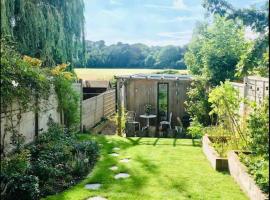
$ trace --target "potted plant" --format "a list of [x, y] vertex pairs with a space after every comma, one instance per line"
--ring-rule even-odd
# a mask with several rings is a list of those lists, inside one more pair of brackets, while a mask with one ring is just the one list
[[146, 115], [150, 115], [152, 109], [152, 105], [150, 104], [146, 104], [145, 107], [145, 111]]

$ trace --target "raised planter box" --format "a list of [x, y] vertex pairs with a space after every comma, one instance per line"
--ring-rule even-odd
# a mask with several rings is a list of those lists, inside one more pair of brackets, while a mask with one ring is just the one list
[[212, 143], [210, 140], [208, 135], [204, 135], [202, 141], [203, 146], [202, 144], [203, 151], [205, 155], [211, 164], [211, 165], [215, 170], [220, 171], [228, 171], [228, 160], [229, 159], [220, 157], [216, 150], [213, 148]]
[[241, 163], [237, 154], [237, 151], [230, 151], [228, 154], [229, 171], [231, 175], [241, 188], [247, 195], [251, 200], [265, 200], [269, 199], [266, 194], [264, 194], [256, 184], [252, 177], [248, 173], [247, 167], [243, 164]]

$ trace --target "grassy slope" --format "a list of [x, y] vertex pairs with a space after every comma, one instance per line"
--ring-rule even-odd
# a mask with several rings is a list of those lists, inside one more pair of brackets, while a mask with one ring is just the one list
[[[145, 74], [160, 72], [165, 70], [151, 69], [96, 69], [92, 68], [92, 69], [79, 68], [75, 68], [74, 70], [78, 77], [82, 79], [91, 80], [111, 80], [114, 76], [115, 75], [128, 75], [142, 73], [147, 73]], [[180, 74], [186, 74], [189, 72], [186, 70], [178, 70]]]
[[[191, 140], [185, 139], [163, 139], [149, 138], [137, 139], [139, 138], [130, 139], [120, 138], [115, 136], [111, 137], [102, 137], [100, 136], [95, 138], [104, 145], [102, 149], [102, 157], [88, 178], [72, 188], [60, 194], [49, 197], [45, 200], [83, 200], [96, 195], [100, 195], [111, 200], [178, 200], [182, 199], [225, 200], [241, 200], [247, 199], [238, 186], [228, 174], [219, 173], [213, 170], [204, 156], [200, 147], [195, 147], [191, 145]], [[132, 176], [128, 179], [124, 180], [114, 180], [115, 173], [107, 169], [113, 165], [119, 165], [119, 172], [127, 172]], [[102, 189], [98, 191], [91, 191], [84, 189], [84, 185], [88, 183], [98, 183], [103, 183]], [[111, 153], [113, 147], [120, 147], [120, 157], [112, 157], [107, 153]], [[132, 160], [128, 163], [119, 163], [118, 160], [129, 156]], [[80, 139], [87, 139], [91, 136], [85, 135], [79, 135]], [[110, 144], [107, 143], [108, 140], [113, 142]]]

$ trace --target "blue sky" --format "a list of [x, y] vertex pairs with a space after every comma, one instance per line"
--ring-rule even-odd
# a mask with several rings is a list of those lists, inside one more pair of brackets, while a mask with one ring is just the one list
[[[84, 0], [85, 2], [86, 39], [94, 41], [103, 40], [108, 44], [116, 43], [119, 41], [132, 44], [135, 43], [143, 43], [151, 46], [156, 45], [164, 46], [167, 45], [175, 45], [180, 46], [186, 44], [190, 41], [193, 29], [197, 21], [203, 19], [204, 15], [204, 10], [201, 5], [202, 0]], [[229, 0], [234, 6], [243, 8], [252, 5], [260, 6], [261, 4], [267, 0]]]

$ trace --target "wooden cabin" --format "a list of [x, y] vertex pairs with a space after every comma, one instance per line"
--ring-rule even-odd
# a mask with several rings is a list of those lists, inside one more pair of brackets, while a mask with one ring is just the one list
[[170, 114], [172, 112], [172, 126], [177, 125], [177, 118], [182, 119], [186, 114], [184, 103], [187, 98], [187, 90], [191, 83], [192, 79], [191, 75], [182, 75], [160, 74], [134, 74], [136, 75], [124, 76], [116, 76], [117, 84], [117, 102], [118, 108], [120, 105], [124, 106], [127, 111], [134, 111], [136, 114], [136, 120], [140, 122], [141, 124], [145, 124], [145, 120], [139, 116], [145, 114], [146, 105], [151, 105], [152, 108], [150, 112], [152, 114], [157, 116], [150, 120], [150, 126], [158, 126], [160, 121], [169, 120]]

